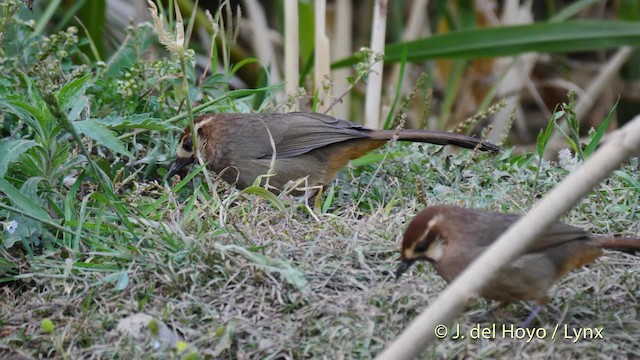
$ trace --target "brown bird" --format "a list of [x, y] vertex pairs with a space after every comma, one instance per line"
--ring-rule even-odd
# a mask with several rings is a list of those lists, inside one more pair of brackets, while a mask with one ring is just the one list
[[[427, 260], [447, 282], [451, 282], [521, 216], [452, 206], [441, 205], [426, 208], [411, 221], [404, 235], [401, 250], [401, 263], [396, 272], [397, 279], [417, 260]], [[602, 249], [628, 250], [635, 251], [640, 250], [640, 239], [602, 238], [592, 236], [580, 228], [558, 222], [542, 236], [528, 247], [525, 252], [503, 268], [480, 290], [479, 295], [485, 298], [498, 300], [506, 303], [521, 300], [534, 300], [541, 305], [546, 303], [548, 289], [566, 273], [591, 262], [603, 254]]]
[[[441, 145], [453, 145], [469, 148], [477, 147], [484, 151], [498, 151], [501, 147], [467, 136], [448, 132], [427, 130], [374, 130], [343, 120], [317, 113], [295, 112], [291, 113], [230, 114], [209, 114], [198, 117], [194, 123], [202, 156], [210, 169], [219, 174], [225, 181], [242, 189], [251, 185], [259, 175], [267, 174], [274, 150], [276, 154], [275, 175], [269, 178], [269, 184], [275, 192], [282, 190], [289, 181], [294, 181], [308, 176], [307, 187], [324, 187], [335, 179], [339, 170], [349, 162], [383, 145], [397, 135], [398, 140], [430, 143]], [[180, 141], [175, 160], [170, 169], [168, 177], [173, 176], [195, 160], [192, 135], [188, 126]]]

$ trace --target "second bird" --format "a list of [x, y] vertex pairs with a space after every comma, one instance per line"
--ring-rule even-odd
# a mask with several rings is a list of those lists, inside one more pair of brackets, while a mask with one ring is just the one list
[[[294, 181], [308, 176], [307, 186], [322, 187], [329, 185], [336, 177], [339, 170], [349, 162], [383, 145], [397, 134], [398, 140], [429, 143], [440, 145], [454, 145], [466, 148], [478, 148], [483, 151], [498, 151], [500, 147], [469, 136], [441, 131], [423, 130], [375, 130], [366, 128], [348, 121], [317, 113], [296, 112], [290, 113], [232, 114], [209, 114], [198, 117], [194, 123], [202, 156], [210, 169], [221, 175], [222, 179], [242, 189], [251, 185], [259, 175], [267, 174], [275, 147], [275, 175], [268, 179], [273, 192], [281, 191], [289, 181]], [[180, 172], [195, 160], [193, 141], [190, 129], [186, 128], [176, 152], [176, 159], [169, 171], [169, 177]]]
[[[520, 300], [535, 300], [541, 305], [547, 302], [547, 290], [565, 274], [591, 262], [603, 254], [602, 248], [635, 252], [640, 250], [640, 239], [595, 237], [577, 227], [558, 222], [547, 230], [540, 238], [529, 245], [524, 252], [502, 268], [480, 290], [478, 295], [507, 303]], [[436, 271], [448, 282], [452, 281], [500, 237], [521, 216], [453, 206], [440, 205], [426, 208], [411, 221], [404, 235], [401, 250], [401, 262], [396, 273], [396, 279], [418, 260], [425, 260], [431, 262]]]

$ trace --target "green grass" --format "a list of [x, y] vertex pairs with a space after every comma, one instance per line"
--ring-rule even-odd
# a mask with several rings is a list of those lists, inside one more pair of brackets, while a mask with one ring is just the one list
[[[122, 198], [142, 209], [169, 195], [160, 207], [149, 216], [137, 243], [116, 236], [95, 241], [102, 249], [83, 243], [88, 249], [75, 255], [61, 249], [15, 263], [24, 266], [15, 280], [4, 286], [2, 314], [3, 328], [11, 333], [2, 343], [34, 353], [54, 352], [56, 341], [62, 341], [64, 353], [71, 358], [93, 355], [110, 358], [116, 353], [150, 357], [155, 353], [149, 342], [128, 340], [113, 333], [118, 320], [138, 312], [147, 313], [177, 330], [193, 350], [209, 358], [264, 357], [373, 357], [390, 341], [446, 286], [430, 267], [423, 263], [396, 284], [392, 275], [398, 260], [399, 238], [405, 225], [424, 205], [444, 203], [521, 213], [533, 204], [529, 194], [536, 171], [536, 158], [503, 154], [495, 158], [481, 153], [475, 161], [468, 152], [451, 156], [434, 146], [411, 145], [397, 149], [405, 155], [384, 163], [376, 178], [371, 178], [374, 166], [347, 170], [335, 189], [337, 194], [329, 212], [315, 214], [319, 222], [300, 209], [299, 200], [281, 197], [285, 209], [279, 210], [269, 201], [257, 195], [241, 195], [225, 203], [235, 191], [219, 183], [218, 199], [205, 194], [198, 176], [193, 187], [183, 187], [177, 195], [168, 189], [145, 186], [123, 193]], [[556, 323], [577, 327], [605, 327], [606, 346], [615, 354], [636, 354], [639, 350], [632, 338], [640, 329], [637, 298], [639, 261], [632, 255], [609, 253], [594, 264], [569, 275], [551, 293], [551, 302], [535, 324], [549, 331]], [[640, 192], [625, 180], [628, 176], [638, 183], [636, 159], [602, 185], [581, 203], [564, 219], [595, 233], [636, 236], [640, 230], [637, 209]], [[516, 349], [531, 356], [555, 353], [574, 355], [602, 352], [601, 341], [535, 340], [528, 344], [519, 340], [466, 340], [462, 341], [444, 340], [428, 351], [436, 357], [460, 356], [468, 351], [486, 357], [506, 356]], [[533, 307], [522, 302], [497, 311], [493, 322], [519, 325]], [[543, 163], [538, 188], [543, 194], [568, 174], [561, 166]], [[459, 319], [460, 327], [468, 329], [475, 325], [468, 317], [484, 313], [491, 304], [481, 300]], [[58, 324], [53, 334], [45, 334], [36, 324], [46, 317]], [[368, 181], [372, 185], [359, 206], [354, 205]], [[416, 195], [416, 181], [420, 182], [426, 204], [420, 203]]]

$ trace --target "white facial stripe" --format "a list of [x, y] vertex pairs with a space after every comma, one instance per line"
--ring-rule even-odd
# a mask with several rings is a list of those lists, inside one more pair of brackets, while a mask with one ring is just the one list
[[192, 152], [187, 152], [182, 146], [178, 146], [176, 153], [176, 157], [179, 158], [189, 158], [192, 156]]
[[[434, 261], [438, 262], [443, 255], [445, 246], [444, 242], [439, 235], [429, 246], [425, 254], [428, 257]], [[431, 229], [442, 220], [442, 216], [439, 214], [437, 214], [428, 222], [423, 239], [424, 240], [428, 234]]]
[[198, 130], [204, 126], [212, 121], [214, 119], [211, 117], [209, 117], [195, 124], [194, 129], [197, 134], [198, 132]]
[[427, 225], [427, 229], [429, 229], [431, 228], [435, 225], [440, 221], [442, 220], [442, 216], [440, 214], [436, 214], [438, 215], [433, 216], [431, 220], [429, 221]]
[[432, 227], [438, 223], [441, 219], [441, 215], [436, 215], [428, 222], [423, 233], [420, 238], [420, 239], [416, 244], [425, 240], [429, 233]]
[[444, 254], [445, 246], [444, 242], [441, 237], [437, 237], [435, 241], [432, 242], [426, 252], [427, 257], [431, 259], [435, 262], [437, 262], [441, 259]]

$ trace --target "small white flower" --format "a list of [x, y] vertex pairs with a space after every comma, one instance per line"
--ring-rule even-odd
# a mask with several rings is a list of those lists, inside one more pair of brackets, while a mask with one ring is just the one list
[[565, 148], [560, 150], [558, 154], [558, 160], [560, 167], [570, 172], [576, 170], [580, 162], [577, 156], [572, 153], [571, 150]]
[[4, 223], [4, 229], [10, 234], [12, 234], [17, 230], [18, 224], [15, 220], [12, 220], [12, 221]]

